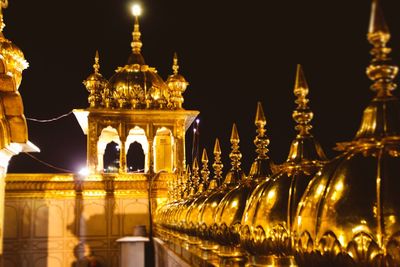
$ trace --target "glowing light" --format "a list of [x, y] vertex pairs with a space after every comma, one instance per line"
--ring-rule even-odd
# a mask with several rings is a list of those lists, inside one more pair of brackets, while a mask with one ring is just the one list
[[78, 174], [82, 176], [88, 176], [89, 175], [89, 171], [88, 168], [84, 167], [85, 168], [81, 168], [78, 173]]
[[196, 123], [199, 124], [200, 120], [201, 119], [196, 119]]
[[340, 192], [342, 191], [344, 187], [343, 182], [339, 182], [335, 185], [335, 189]]
[[142, 12], [141, 6], [138, 4], [133, 4], [131, 8], [131, 11], [134, 16], [140, 16]]
[[268, 192], [267, 197], [268, 201], [275, 199], [276, 195], [276, 194], [275, 190], [270, 190], [272, 191]]
[[237, 201], [233, 201], [231, 205], [232, 208], [234, 208], [238, 206], [238, 202]]

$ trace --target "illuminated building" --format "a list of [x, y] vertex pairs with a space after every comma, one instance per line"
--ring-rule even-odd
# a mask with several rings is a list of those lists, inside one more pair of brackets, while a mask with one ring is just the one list
[[[131, 234], [133, 225], [144, 224], [157, 238], [157, 258], [166, 265], [170, 258], [185, 259], [194, 265], [211, 264], [218, 266], [312, 266], [400, 266], [398, 185], [395, 181], [398, 176], [400, 108], [398, 100], [392, 93], [396, 86], [393, 82], [399, 68], [390, 62], [388, 43], [390, 35], [382, 16], [378, 1], [374, 0], [368, 39], [373, 46], [371, 63], [367, 70], [368, 77], [372, 80], [376, 96], [364, 112], [360, 129], [352, 141], [337, 144], [342, 155], [329, 161], [310, 132], [313, 115], [308, 105], [308, 86], [299, 67], [294, 91], [297, 105], [293, 115], [298, 133], [293, 140], [287, 161], [275, 166], [267, 155], [269, 141], [265, 133], [266, 119], [259, 103], [256, 116], [257, 135], [254, 142], [258, 154], [248, 175], [240, 168], [242, 156], [238, 142], [250, 137], [240, 136], [235, 124], [232, 130], [230, 160], [233, 167], [222, 176], [221, 150], [217, 140], [214, 151], [213, 176], [208, 169], [208, 155], [204, 152], [201, 164], [194, 158], [192, 168], [185, 171], [185, 132], [199, 112], [182, 109], [183, 94], [187, 85], [186, 79], [178, 73], [178, 60], [175, 55], [173, 62], [173, 74], [164, 82], [153, 68], [146, 64], [141, 53], [141, 33], [136, 15], [133, 34], [132, 53], [126, 65], [118, 68], [113, 76], [107, 80], [100, 74], [100, 58], [96, 52], [94, 71], [83, 83], [88, 91], [89, 108], [74, 111], [80, 125], [87, 137], [87, 173], [80, 175], [69, 174], [55, 175], [9, 175], [7, 184], [5, 230], [5, 266], [68, 266], [93, 262], [108, 266], [117, 266], [119, 259], [116, 238]], [[140, 143], [144, 156], [144, 165], [138, 174], [129, 168], [127, 157], [130, 145]], [[118, 156], [110, 166], [105, 163], [105, 155], [110, 141], [118, 145]], [[172, 249], [175, 254], [161, 252]]]

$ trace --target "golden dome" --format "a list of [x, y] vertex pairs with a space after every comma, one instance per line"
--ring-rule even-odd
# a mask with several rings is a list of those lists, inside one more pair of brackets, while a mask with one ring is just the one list
[[96, 108], [101, 106], [103, 101], [102, 96], [105, 87], [107, 86], [108, 82], [101, 74], [99, 71], [100, 67], [99, 60], [99, 56], [98, 51], [96, 51], [95, 60], [95, 62], [93, 66], [94, 69], [94, 73], [90, 74], [83, 82], [89, 93], [88, 101], [90, 105], [90, 107]]
[[178, 73], [179, 68], [177, 55], [176, 53], [174, 54], [172, 70], [173, 68], [173, 74], [169, 76], [166, 82], [171, 92], [171, 104], [172, 104], [174, 108], [182, 108], [182, 105], [184, 100], [182, 95], [185, 91], [187, 87], [189, 84], [186, 80], [182, 75]]
[[0, 51], [1, 59], [5, 61], [6, 64], [1, 65], [1, 71], [3, 71], [14, 78], [16, 83], [16, 89], [18, 89], [22, 79], [22, 71], [29, 67], [29, 63], [25, 60], [23, 52], [16, 45], [6, 38], [5, 38], [3, 34], [3, 30], [5, 26], [3, 19], [2, 11], [1, 9], [7, 7], [7, 3], [2, 1], [0, 4], [1, 5], [0, 9]]
[[254, 142], [257, 146], [258, 155], [247, 178], [240, 169], [240, 161], [241, 155], [238, 149], [239, 137], [235, 126], [234, 126], [231, 139], [234, 157], [231, 156], [232, 162], [232, 167], [231, 172], [236, 176], [239, 181], [238, 185], [227, 193], [218, 205], [215, 218], [214, 230], [214, 237], [220, 244], [218, 255], [222, 257], [241, 257], [245, 254], [240, 245], [240, 239], [239, 235], [241, 227], [241, 222], [244, 210], [251, 194], [257, 185], [262, 181], [268, 180], [272, 173], [272, 162], [266, 154], [268, 150], [267, 148], [269, 141], [266, 136], [264, 127], [266, 122], [262, 108], [260, 103], [258, 103], [255, 123], [258, 129], [258, 134]]
[[197, 229], [199, 222], [199, 214], [202, 206], [207, 198], [214, 189], [213, 186], [209, 187], [209, 176], [210, 172], [208, 169], [208, 158], [207, 153], [205, 149], [203, 149], [202, 160], [201, 179], [202, 181], [198, 188], [197, 196], [196, 198], [190, 207], [186, 219], [187, 223], [185, 227], [185, 232], [189, 235], [188, 242], [190, 244], [200, 244], [200, 240], [197, 237]]
[[311, 128], [310, 122], [313, 115], [308, 106], [308, 100], [306, 97], [308, 93], [308, 87], [301, 66], [298, 64], [296, 81], [294, 92], [297, 98], [295, 102], [298, 105], [292, 116], [297, 123], [295, 129], [299, 132], [291, 145], [289, 155], [287, 161], [280, 166], [280, 170], [269, 179], [261, 183], [253, 192], [242, 218], [241, 241], [242, 245], [247, 251], [251, 255], [250, 260], [251, 264], [260, 264], [289, 265], [295, 262], [293, 257], [295, 249], [293, 246], [294, 235], [292, 226], [295, 222], [296, 208], [299, 201], [313, 175], [319, 170], [326, 158], [319, 144], [309, 132]]
[[129, 58], [127, 64], [123, 67], [117, 68], [116, 72], [109, 80], [109, 84], [105, 91], [105, 95], [111, 99], [111, 107], [130, 109], [128, 108], [158, 108], [162, 109], [166, 108], [168, 103], [167, 99], [169, 95], [169, 89], [161, 77], [157, 73], [156, 69], [146, 65], [143, 57], [141, 54], [142, 43], [140, 39], [141, 34], [139, 30], [139, 25], [138, 18], [136, 15], [133, 34], [133, 40], [131, 44], [132, 48], [132, 53]]
[[372, 4], [371, 22], [367, 40], [373, 45], [371, 53], [373, 57], [371, 64], [367, 69], [367, 74], [373, 82], [372, 89], [378, 93], [364, 112], [361, 126], [353, 141], [338, 144], [338, 149], [343, 150], [342, 154], [326, 165], [311, 182], [298, 207], [297, 232], [299, 236], [298, 242], [301, 264], [308, 266], [311, 262], [320, 265], [330, 262], [330, 266], [400, 266], [400, 260], [400, 208], [398, 179], [400, 175], [400, 104], [398, 99], [390, 93], [396, 86], [393, 82], [398, 70], [392, 63], [389, 57], [390, 49], [386, 47], [390, 35], [382, 15], [379, 2], [375, 0]]
[[[188, 182], [188, 186], [187, 190], [189, 191], [189, 194], [184, 202], [180, 203], [180, 207], [179, 207], [177, 212], [176, 215], [177, 230], [181, 232], [182, 233], [185, 233], [187, 225], [187, 216], [189, 211], [192, 204], [197, 198], [199, 193], [198, 192], [200, 181], [199, 172], [199, 168], [198, 163], [196, 158], [195, 158], [192, 165], [192, 174], [190, 178], [191, 178]], [[188, 238], [183, 234], [184, 238]]]
[[223, 165], [221, 161], [221, 151], [219, 141], [220, 140], [216, 139], [214, 147], [214, 164], [213, 162], [214, 175], [209, 184], [208, 190], [210, 193], [204, 201], [200, 208], [198, 217], [197, 234], [202, 240], [201, 241], [200, 248], [204, 250], [212, 250], [218, 248], [218, 246], [212, 239], [212, 228], [214, 221], [217, 206], [229, 190], [236, 186], [237, 180], [227, 179], [221, 184], [222, 174]]

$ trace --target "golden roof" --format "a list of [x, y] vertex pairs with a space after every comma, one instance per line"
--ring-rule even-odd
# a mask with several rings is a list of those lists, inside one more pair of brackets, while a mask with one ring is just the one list
[[107, 82], [97, 83], [98, 87], [95, 91], [90, 84], [92, 80], [96, 81], [102, 80], [102, 76], [97, 71], [86, 79], [84, 83], [90, 93], [89, 98], [90, 106], [94, 108], [131, 109], [181, 109], [183, 101], [182, 93], [185, 91], [188, 84], [182, 75], [178, 74], [177, 56], [174, 57], [173, 74], [169, 76], [167, 83], [160, 77], [155, 68], [146, 64], [144, 58], [141, 53], [141, 49], [143, 45], [140, 38], [141, 34], [139, 27], [139, 21], [136, 15], [132, 37], [133, 39], [131, 43], [132, 51], [129, 57], [126, 65], [117, 68], [114, 75]]

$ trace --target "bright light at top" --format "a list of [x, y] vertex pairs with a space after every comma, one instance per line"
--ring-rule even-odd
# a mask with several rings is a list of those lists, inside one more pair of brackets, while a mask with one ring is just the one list
[[196, 119], [196, 123], [199, 124], [200, 120], [201, 119]]
[[140, 16], [142, 11], [141, 6], [138, 4], [133, 4], [131, 8], [132, 14], [135, 16]]

